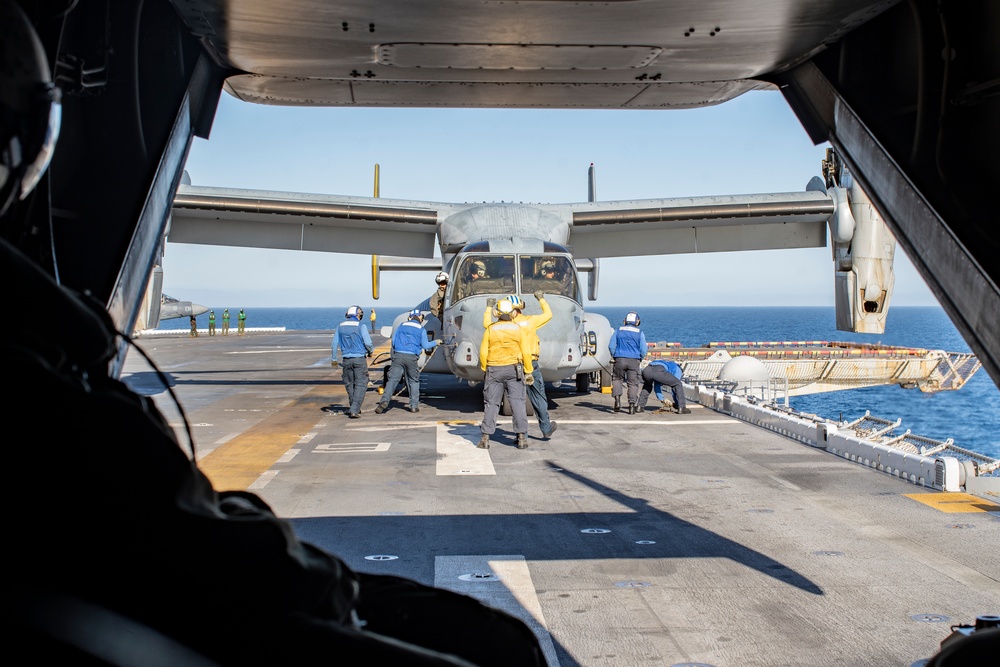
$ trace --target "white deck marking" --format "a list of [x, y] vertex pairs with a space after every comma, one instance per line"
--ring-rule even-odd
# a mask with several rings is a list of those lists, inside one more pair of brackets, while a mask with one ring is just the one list
[[[488, 605], [505, 611], [525, 622], [538, 638], [548, 663], [552, 667], [556, 667], [560, 664], [524, 557], [520, 555], [479, 555], [475, 556], [436, 556], [434, 586], [474, 597]], [[462, 575], [491, 573], [496, 576], [479, 580], [462, 580]]]
[[316, 445], [312, 451], [315, 453], [329, 453], [366, 452], [378, 452], [387, 451], [390, 447], [390, 442], [363, 442], [359, 443], [344, 443], [322, 444]]
[[555, 420], [560, 424], [575, 424], [626, 425], [630, 426], [639, 425], [654, 425], [658, 427], [664, 427], [698, 425], [746, 425], [738, 420], [724, 419], [698, 420], [676, 420], [664, 421], [657, 419], [646, 419], [639, 417], [630, 416], [626, 413], [625, 417], [619, 419], [601, 420], [584, 420], [562, 419]]
[[291, 461], [301, 450], [292, 448], [294, 449], [290, 449], [276, 461], [278, 463], [286, 463]]
[[252, 491], [256, 490], [260, 490], [267, 486], [267, 484], [280, 472], [275, 470], [264, 471], [253, 483], [248, 486], [248, 490]]
[[392, 431], [403, 431], [421, 427], [431, 427], [437, 424], [434, 422], [406, 422], [402, 423], [389, 423], [383, 426], [349, 427], [352, 432], [369, 432]]
[[482, 436], [478, 425], [466, 423], [437, 423], [436, 445], [437, 457], [436, 474], [440, 476], [479, 475], [495, 475], [496, 473], [488, 450], [482, 450], [475, 447]]

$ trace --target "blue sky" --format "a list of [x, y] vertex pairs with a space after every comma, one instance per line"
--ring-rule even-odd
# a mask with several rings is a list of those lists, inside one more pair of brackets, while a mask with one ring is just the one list
[[[827, 145], [814, 146], [778, 92], [752, 92], [720, 106], [694, 110], [647, 111], [443, 109], [314, 109], [271, 107], [243, 103], [223, 94], [209, 141], [196, 139], [186, 165], [193, 184], [361, 196], [372, 195], [374, 164], [381, 165], [381, 197], [445, 202], [508, 201], [552, 203], [586, 201], [588, 165], [596, 165], [598, 199], [605, 200], [799, 191], [818, 173]], [[680, 255], [602, 260], [599, 306], [833, 305], [833, 267], [830, 248], [803, 250]], [[211, 306], [230, 304], [235, 307], [371, 305], [370, 256], [188, 245], [168, 243], [163, 261], [165, 294]], [[413, 306], [433, 291], [433, 273], [383, 273], [381, 306]], [[900, 248], [896, 249], [894, 306], [935, 305], [935, 300]]]

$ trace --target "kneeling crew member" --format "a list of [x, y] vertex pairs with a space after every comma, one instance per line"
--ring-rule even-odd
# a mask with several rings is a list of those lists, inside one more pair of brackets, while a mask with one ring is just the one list
[[627, 384], [629, 414], [635, 414], [638, 396], [641, 385], [639, 366], [647, 351], [647, 345], [643, 332], [639, 329], [640, 319], [636, 312], [629, 312], [624, 319], [623, 326], [616, 330], [609, 342], [609, 348], [614, 361], [612, 388], [615, 412], [621, 412], [620, 399], [623, 389], [623, 382]]
[[643, 387], [639, 397], [637, 412], [643, 412], [647, 403], [650, 393], [654, 392], [658, 399], [666, 406], [667, 402], [662, 391], [662, 385], [668, 385], [673, 395], [673, 407], [679, 414], [690, 414], [691, 410], [686, 407], [686, 399], [681, 379], [682, 371], [679, 365], [672, 361], [657, 360], [650, 362], [642, 372]]
[[373, 343], [366, 327], [361, 324], [365, 312], [357, 305], [350, 307], [345, 314], [345, 321], [338, 326], [332, 344], [332, 359], [337, 360], [337, 349], [341, 350], [342, 358], [342, 378], [345, 384], [349, 402], [348, 417], [359, 418], [369, 379], [368, 363], [366, 358], [372, 354]]
[[420, 310], [414, 309], [409, 312], [407, 321], [401, 324], [393, 337], [391, 355], [391, 363], [382, 398], [374, 412], [381, 414], [387, 410], [396, 387], [405, 373], [409, 397], [408, 411], [412, 413], [419, 412], [419, 372], [418, 359], [421, 352], [432, 350], [439, 344], [438, 340], [429, 341], [423, 323], [424, 316]]
[[511, 302], [505, 299], [497, 303], [496, 310], [498, 321], [486, 327], [479, 353], [480, 368], [485, 371], [484, 392], [485, 413], [481, 426], [482, 437], [477, 447], [488, 450], [490, 443], [490, 436], [496, 431], [496, 420], [505, 389], [512, 408], [513, 426], [517, 436], [517, 446], [520, 450], [528, 447], [525, 385], [533, 382], [531, 352], [524, 329], [513, 321], [515, 308]]

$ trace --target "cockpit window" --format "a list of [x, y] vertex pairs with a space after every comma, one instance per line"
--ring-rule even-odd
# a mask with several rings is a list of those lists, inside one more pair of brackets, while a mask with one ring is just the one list
[[557, 294], [579, 301], [574, 268], [569, 258], [562, 256], [543, 255], [539, 256], [520, 255], [520, 265], [521, 290], [523, 294], [530, 294], [539, 291], [549, 294]]
[[513, 255], [468, 255], [462, 262], [456, 275], [454, 291], [452, 301], [458, 301], [472, 295], [487, 294], [499, 294], [512, 293], [516, 290], [514, 277], [515, 259]]

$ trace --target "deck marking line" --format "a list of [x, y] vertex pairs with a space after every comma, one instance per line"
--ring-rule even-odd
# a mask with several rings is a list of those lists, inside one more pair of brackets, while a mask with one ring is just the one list
[[286, 453], [279, 458], [276, 463], [288, 463], [302, 450], [298, 449], [289, 449]]
[[475, 446], [482, 434], [477, 425], [452, 423], [453, 424], [437, 424], [436, 443], [437, 460], [436, 465], [436, 474], [440, 476], [495, 475], [496, 473], [488, 450], [479, 449]]
[[342, 443], [320, 444], [315, 446], [312, 453], [330, 453], [361, 452], [378, 452], [387, 451], [390, 447], [390, 442], [360, 442], [358, 443]]
[[434, 426], [437, 424], [430, 422], [424, 423], [389, 423], [384, 426], [369, 426], [352, 428], [348, 427], [352, 432], [374, 432], [391, 431], [408, 430], [413, 428]]
[[987, 500], [963, 493], [918, 493], [914, 494], [903, 494], [904, 496], [938, 510], [943, 513], [967, 513], [1000, 512], [1000, 505]]
[[[556, 667], [560, 664], [533, 584], [528, 566], [522, 555], [478, 555], [474, 556], [435, 556], [435, 586], [474, 597], [490, 606], [501, 609], [525, 622], [538, 638], [549, 666]], [[497, 577], [480, 580], [464, 580], [459, 577], [471, 573], [492, 573]]]
[[[712, 425], [746, 426], [746, 424], [737, 420], [727, 419], [668, 421], [633, 419], [622, 419], [597, 420], [573, 419], [558, 419], [558, 424], [599, 425], [642, 426], [671, 427], [675, 426]], [[512, 423], [511, 419], [498, 420], [497, 424], [508, 425]], [[530, 416], [529, 423], [534, 423]]]
[[248, 486], [248, 490], [252, 491], [256, 490], [260, 490], [267, 486], [268, 483], [280, 472], [276, 470], [269, 470], [264, 472], [252, 483]]

